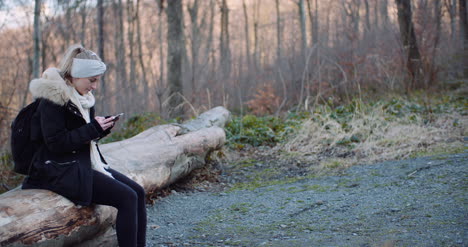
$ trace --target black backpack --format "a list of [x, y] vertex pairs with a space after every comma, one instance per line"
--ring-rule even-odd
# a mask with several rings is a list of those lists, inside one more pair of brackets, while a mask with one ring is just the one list
[[31, 137], [31, 121], [34, 114], [40, 102], [40, 99], [36, 99], [36, 100], [21, 110], [14, 120], [11, 125], [11, 148], [14, 164], [14, 171], [24, 175], [28, 175], [31, 165], [33, 157], [35, 153], [39, 146], [37, 142], [33, 141]]

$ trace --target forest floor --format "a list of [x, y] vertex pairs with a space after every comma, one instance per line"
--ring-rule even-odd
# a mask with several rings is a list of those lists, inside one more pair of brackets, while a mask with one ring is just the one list
[[468, 246], [468, 157], [466, 138], [463, 151], [457, 154], [441, 154], [402, 160], [382, 162], [368, 165], [357, 165], [347, 168], [312, 173], [299, 161], [281, 159], [266, 151], [258, 150], [242, 157], [237, 157], [236, 162], [214, 162], [208, 169], [217, 176], [204, 175], [200, 172], [170, 187], [167, 195], [154, 200], [154, 205], [148, 205], [148, 227], [147, 236], [148, 246], [168, 247], [179, 246], [338, 246]]

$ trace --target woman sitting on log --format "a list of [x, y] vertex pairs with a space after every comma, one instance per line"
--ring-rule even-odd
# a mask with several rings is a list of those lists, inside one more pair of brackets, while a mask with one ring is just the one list
[[47, 189], [64, 196], [76, 204], [82, 206], [87, 206], [93, 203], [112, 206], [118, 209], [116, 224], [117, 241], [120, 247], [126, 247], [145, 246], [146, 238], [146, 224], [145, 191], [140, 185], [109, 166], [100, 152], [96, 141], [108, 134], [118, 118], [96, 116], [94, 107], [95, 101], [92, 91], [96, 89], [101, 76], [106, 70], [106, 66], [95, 53], [77, 44], [69, 48], [61, 63], [60, 69], [50, 68], [45, 71], [41, 78], [31, 81], [29, 89], [35, 99], [41, 99], [31, 123], [31, 136], [33, 140], [39, 143], [39, 147], [34, 155], [30, 173], [23, 182], [22, 189]]

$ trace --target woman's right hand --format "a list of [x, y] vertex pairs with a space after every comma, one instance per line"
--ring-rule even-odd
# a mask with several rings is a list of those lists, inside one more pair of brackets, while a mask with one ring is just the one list
[[94, 117], [99, 124], [103, 130], [106, 130], [114, 126], [114, 122], [112, 117], [108, 118], [103, 117], [99, 116]]

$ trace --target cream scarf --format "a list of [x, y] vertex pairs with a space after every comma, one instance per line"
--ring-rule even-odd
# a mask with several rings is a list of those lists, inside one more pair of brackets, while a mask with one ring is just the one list
[[[87, 123], [91, 122], [89, 109], [94, 106], [95, 102], [95, 98], [91, 92], [85, 95], [80, 95], [76, 89], [70, 86], [69, 85], [71, 93], [71, 100], [79, 109], [81, 114]], [[90, 156], [93, 169], [109, 176], [113, 178], [112, 174], [108, 172], [103, 168], [109, 168], [109, 165], [102, 162], [98, 151], [96, 145], [97, 145], [96, 141], [92, 140], [90, 144]]]

